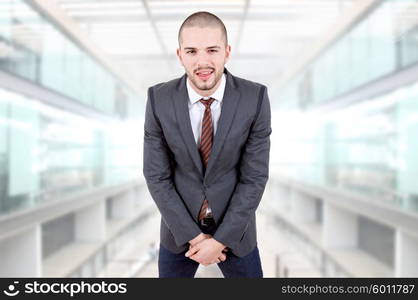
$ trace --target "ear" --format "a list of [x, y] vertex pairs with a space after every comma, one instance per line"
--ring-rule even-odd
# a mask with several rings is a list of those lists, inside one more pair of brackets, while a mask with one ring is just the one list
[[230, 57], [231, 50], [231, 46], [229, 45], [227, 45], [227, 47], [225, 49], [226, 54], [225, 59], [225, 63], [227, 63]]
[[180, 48], [177, 48], [176, 53], [177, 56], [181, 64], [182, 65], [183, 65], [182, 56], [181, 57], [181, 52]]

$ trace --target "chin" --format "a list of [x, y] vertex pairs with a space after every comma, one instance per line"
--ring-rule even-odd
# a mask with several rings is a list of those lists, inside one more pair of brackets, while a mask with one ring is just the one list
[[199, 86], [198, 85], [199, 89], [204, 90], [208, 90], [212, 89], [215, 85], [215, 83], [210, 83], [212, 84], [204, 84], [203, 86]]
[[202, 81], [198, 78], [195, 78], [195, 80], [193, 80], [193, 82], [197, 88], [199, 88], [201, 90], [209, 90], [215, 86], [215, 82], [208, 82]]

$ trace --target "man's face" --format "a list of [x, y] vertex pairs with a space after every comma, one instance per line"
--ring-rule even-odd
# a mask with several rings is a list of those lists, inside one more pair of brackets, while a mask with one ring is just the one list
[[228, 61], [231, 49], [229, 45], [226, 47], [221, 29], [208, 27], [203, 28], [195, 27], [185, 27], [182, 32], [180, 48], [177, 51], [177, 55], [185, 70], [193, 88], [200, 94], [204, 96], [208, 96], [212, 94], [220, 84], [220, 79], [224, 71], [224, 64]]

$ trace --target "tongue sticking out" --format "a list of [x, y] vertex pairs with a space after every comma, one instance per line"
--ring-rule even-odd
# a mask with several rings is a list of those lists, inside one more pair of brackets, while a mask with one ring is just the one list
[[206, 71], [202, 72], [198, 72], [197, 74], [199, 78], [205, 80], [207, 79], [212, 75], [213, 71]]

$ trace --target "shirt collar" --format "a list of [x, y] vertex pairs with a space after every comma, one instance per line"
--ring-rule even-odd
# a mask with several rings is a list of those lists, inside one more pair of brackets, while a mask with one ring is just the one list
[[204, 98], [204, 99], [213, 98], [217, 101], [221, 102], [223, 98], [224, 92], [225, 91], [226, 79], [225, 74], [222, 74], [221, 81], [220, 85], [218, 87], [214, 93], [208, 97], [203, 97], [196, 92], [191, 86], [188, 79], [187, 78], [186, 83], [189, 99], [190, 104], [193, 104], [197, 102], [201, 99]]

